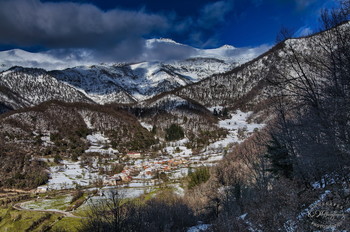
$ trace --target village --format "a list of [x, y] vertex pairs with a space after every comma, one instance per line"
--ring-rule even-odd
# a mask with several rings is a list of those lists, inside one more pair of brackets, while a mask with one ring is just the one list
[[[234, 144], [241, 142], [255, 130], [265, 126], [262, 124], [256, 124], [248, 123], [247, 120], [250, 114], [238, 111], [228, 119], [219, 122], [219, 126], [227, 129], [229, 133], [226, 138], [215, 142], [198, 152], [194, 153], [190, 148], [186, 147], [187, 138], [168, 143], [156, 157], [146, 152], [135, 151], [122, 154], [119, 151], [108, 146], [110, 140], [101, 133], [97, 132], [87, 136], [90, 146], [84, 153], [89, 154], [88, 158], [81, 157], [76, 161], [62, 159], [60, 163], [49, 166], [50, 178], [47, 184], [38, 187], [37, 191], [44, 192], [52, 190], [56, 190], [97, 187], [102, 188], [106, 187], [119, 186], [132, 189], [149, 188], [157, 186], [163, 183], [173, 184], [178, 183], [192, 171], [201, 166], [212, 166], [219, 162], [229, 150], [234, 148]], [[49, 136], [46, 135], [41, 139], [50, 144]], [[53, 164], [52, 158], [43, 158], [43, 160]]]
[[[105, 185], [116, 185], [120, 182], [129, 182], [133, 179], [137, 180], [143, 180], [156, 179], [160, 173], [168, 173], [172, 171], [177, 170], [180, 168], [188, 168], [188, 160], [183, 157], [177, 157], [172, 159], [160, 158], [153, 160], [149, 160], [147, 161], [143, 159], [141, 153], [136, 152], [132, 153], [128, 153], [126, 155], [129, 159], [134, 160], [134, 165], [126, 165], [122, 172], [114, 175], [110, 179], [106, 179], [104, 182]], [[139, 173], [139, 174], [135, 176], [135, 173]]]

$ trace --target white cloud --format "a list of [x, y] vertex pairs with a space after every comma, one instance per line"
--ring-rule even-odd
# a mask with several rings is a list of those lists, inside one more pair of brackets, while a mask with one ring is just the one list
[[301, 37], [306, 36], [313, 34], [313, 30], [309, 27], [306, 26], [299, 28], [295, 33], [294, 35], [297, 37]]

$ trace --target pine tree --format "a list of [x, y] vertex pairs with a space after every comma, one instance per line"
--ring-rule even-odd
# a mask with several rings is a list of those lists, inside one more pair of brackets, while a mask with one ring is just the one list
[[228, 110], [225, 106], [225, 108], [223, 108], [222, 115], [225, 119], [226, 118], [228, 117]]
[[290, 179], [292, 178], [293, 170], [293, 166], [292, 161], [287, 149], [284, 144], [279, 141], [273, 134], [270, 142], [267, 146], [267, 152], [266, 157], [270, 160], [271, 164], [271, 168], [268, 170], [277, 177], [282, 176]]
[[204, 183], [209, 180], [210, 176], [210, 172], [208, 167], [201, 167], [194, 171], [195, 172], [190, 171], [188, 175], [188, 188], [190, 188], [190, 189], [201, 184], [202, 183]]
[[154, 125], [152, 128], [151, 132], [154, 136], [157, 132], [157, 127]]
[[184, 137], [184, 133], [182, 128], [178, 125], [177, 124], [173, 124], [167, 129], [166, 130], [166, 140], [171, 141], [182, 139]]

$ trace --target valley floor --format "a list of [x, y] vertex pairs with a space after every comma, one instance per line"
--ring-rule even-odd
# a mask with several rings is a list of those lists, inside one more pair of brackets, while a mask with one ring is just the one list
[[[90, 165], [84, 165], [81, 160], [75, 162], [68, 160], [64, 160], [58, 165], [53, 164], [53, 159], [42, 159], [54, 165], [49, 168], [51, 177], [47, 184], [38, 188], [38, 191], [43, 191], [67, 189], [73, 189], [79, 187], [105, 186], [104, 188], [115, 185], [126, 189], [127, 197], [134, 197], [146, 192], [151, 191], [165, 181], [155, 177], [161, 173], [165, 173], [168, 184], [180, 185], [181, 179], [186, 177], [189, 171], [202, 166], [210, 166], [214, 165], [221, 160], [228, 150], [233, 148], [234, 144], [241, 142], [256, 130], [262, 128], [265, 124], [260, 124], [248, 123], [247, 120], [251, 112], [245, 113], [237, 110], [229, 119], [219, 121], [219, 126], [228, 130], [228, 134], [226, 138], [211, 144], [196, 154], [184, 145], [189, 141], [186, 138], [175, 142], [168, 142], [166, 146], [163, 150], [166, 155], [153, 158], [145, 154], [139, 154], [139, 157], [134, 157], [136, 154], [128, 154], [127, 159], [120, 159], [116, 154], [116, 150], [110, 148], [108, 139], [103, 134], [97, 133], [86, 136], [91, 145], [85, 152], [87, 153], [96, 152], [103, 154], [107, 154], [108, 158], [103, 161], [107, 162], [102, 164], [98, 157], [92, 157]], [[99, 171], [101, 167], [105, 167], [114, 164], [122, 164], [124, 167], [120, 173], [112, 173], [112, 175], [100, 174]], [[179, 192], [183, 191], [180, 187]]]
[[[137, 154], [132, 154], [126, 159], [119, 159], [116, 150], [110, 148], [109, 141], [101, 132], [86, 136], [91, 145], [85, 152], [93, 154], [104, 154], [107, 159], [102, 163], [98, 156], [92, 157], [88, 166], [81, 160], [75, 161], [63, 160], [57, 165], [52, 158], [39, 157], [49, 164], [50, 178], [47, 184], [39, 187], [31, 192], [28, 200], [22, 200], [14, 204], [13, 209], [7, 205], [3, 206], [1, 218], [5, 218], [21, 217], [22, 219], [9, 224], [4, 219], [0, 225], [0, 231], [11, 231], [10, 226], [18, 227], [17, 231], [21, 231], [25, 227], [30, 228], [29, 221], [33, 223], [36, 219], [27, 217], [29, 222], [25, 225], [27, 215], [32, 215], [41, 219], [40, 226], [35, 226], [34, 231], [39, 231], [42, 226], [61, 227], [66, 228], [65, 223], [69, 221], [74, 221], [73, 225], [79, 224], [79, 220], [83, 219], [86, 211], [90, 205], [106, 197], [115, 188], [121, 189], [121, 193], [124, 198], [135, 198], [141, 196], [151, 196], [157, 193], [160, 189], [169, 188], [179, 195], [183, 195], [185, 190], [184, 181], [190, 171], [194, 170], [198, 167], [214, 165], [221, 160], [228, 151], [234, 148], [235, 144], [241, 142], [256, 130], [262, 128], [264, 124], [255, 124], [246, 122], [252, 112], [245, 113], [237, 110], [230, 118], [219, 121], [219, 126], [228, 130], [227, 138], [214, 142], [196, 154], [184, 145], [188, 142], [187, 138], [173, 142], [168, 142], [163, 150], [166, 155], [155, 158], [142, 154], [139, 158]], [[114, 164], [123, 164], [123, 169], [119, 172], [105, 174], [100, 172], [101, 167], [107, 167]], [[73, 195], [77, 188], [85, 193], [77, 200], [72, 201]], [[41, 138], [47, 144], [52, 143], [47, 135]], [[188, 231], [199, 231], [195, 226]], [[159, 173], [164, 173], [162, 178]]]

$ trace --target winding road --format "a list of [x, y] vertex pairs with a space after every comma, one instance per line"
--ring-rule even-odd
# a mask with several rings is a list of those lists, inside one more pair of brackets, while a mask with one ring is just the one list
[[35, 202], [35, 200], [31, 200], [29, 201], [18, 203], [14, 205], [13, 206], [14, 209], [22, 211], [30, 211], [41, 212], [52, 213], [56, 213], [61, 214], [66, 217], [77, 218], [83, 219], [84, 217], [77, 216], [73, 214], [70, 212], [65, 211], [61, 210], [47, 209], [49, 210], [39, 209], [32, 209], [23, 207], [23, 205], [33, 202]]

